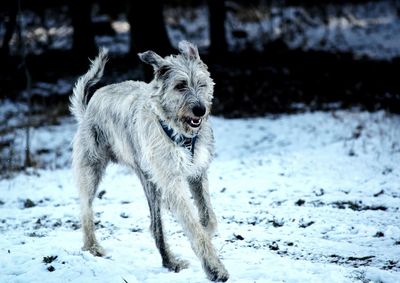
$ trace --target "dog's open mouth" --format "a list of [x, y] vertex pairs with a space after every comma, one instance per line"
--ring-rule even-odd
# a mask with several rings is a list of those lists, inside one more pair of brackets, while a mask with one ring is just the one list
[[200, 118], [186, 117], [185, 120], [186, 123], [190, 125], [189, 126], [193, 128], [197, 128], [201, 125], [202, 121], [202, 119]]

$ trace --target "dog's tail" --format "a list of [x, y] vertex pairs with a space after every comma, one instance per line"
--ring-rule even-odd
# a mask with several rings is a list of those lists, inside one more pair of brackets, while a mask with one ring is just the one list
[[89, 71], [84, 75], [80, 77], [74, 87], [72, 96], [70, 98], [70, 110], [71, 112], [75, 117], [79, 124], [85, 113], [87, 105], [87, 97], [90, 87], [94, 85], [101, 79], [107, 59], [108, 50], [105, 48], [101, 48], [98, 55], [91, 63]]

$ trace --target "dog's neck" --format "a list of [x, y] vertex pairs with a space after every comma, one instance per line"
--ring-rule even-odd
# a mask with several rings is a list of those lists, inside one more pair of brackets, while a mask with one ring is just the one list
[[159, 120], [159, 122], [166, 135], [176, 144], [185, 148], [191, 152], [192, 156], [194, 155], [195, 144], [197, 137], [197, 135], [196, 135], [192, 137], [187, 137], [183, 135], [174, 133], [174, 130], [165, 122], [161, 120]]

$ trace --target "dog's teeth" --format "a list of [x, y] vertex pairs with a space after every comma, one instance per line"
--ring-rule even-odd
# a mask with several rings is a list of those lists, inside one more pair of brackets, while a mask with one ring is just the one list
[[196, 127], [200, 126], [200, 125], [202, 121], [202, 119], [200, 118], [188, 118], [187, 121], [188, 124], [193, 127]]
[[199, 125], [201, 121], [201, 119], [192, 119], [191, 122], [193, 125]]

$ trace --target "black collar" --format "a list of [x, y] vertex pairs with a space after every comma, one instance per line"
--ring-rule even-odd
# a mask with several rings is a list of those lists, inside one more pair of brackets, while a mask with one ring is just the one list
[[164, 121], [159, 120], [161, 126], [164, 131], [169, 138], [178, 145], [184, 147], [190, 151], [193, 157], [194, 152], [195, 144], [197, 137], [198, 136], [188, 137], [178, 134], [174, 135], [174, 132], [172, 128], [168, 126]]

